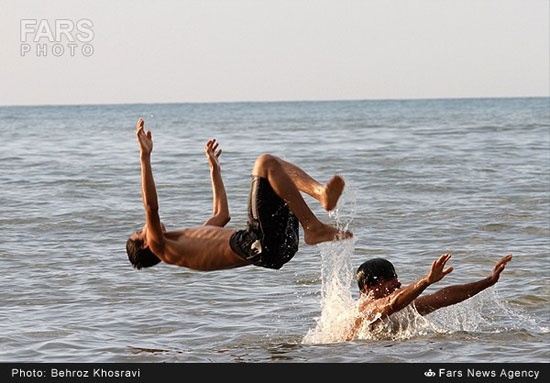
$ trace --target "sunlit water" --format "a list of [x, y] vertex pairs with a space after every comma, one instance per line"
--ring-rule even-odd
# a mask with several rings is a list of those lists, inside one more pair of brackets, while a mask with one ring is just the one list
[[[283, 362], [538, 362], [550, 360], [550, 99], [529, 99], [136, 105], [50, 107], [0, 107], [2, 150], [0, 154], [0, 228], [1, 232], [0, 361], [165, 362]], [[202, 224], [210, 216], [211, 194], [208, 165], [201, 149], [210, 137], [217, 137], [223, 149], [222, 165], [232, 218], [229, 227], [240, 228], [245, 224], [250, 169], [257, 155], [268, 151], [298, 164], [322, 183], [337, 172], [347, 180], [346, 191], [335, 213], [328, 214], [310, 196], [305, 199], [323, 221], [349, 228], [355, 234], [354, 241], [301, 247], [294, 259], [278, 271], [252, 267], [204, 273], [163, 265], [136, 272], [127, 261], [124, 247], [127, 236], [143, 223], [138, 152], [133, 126], [140, 116], [153, 131], [155, 145], [152, 161], [159, 196], [161, 217], [168, 229]], [[454, 271], [441, 282], [425, 291], [484, 278], [499, 258], [510, 252], [514, 256], [496, 286], [467, 301], [421, 318], [405, 311], [399, 319], [398, 331], [370, 333], [363, 330], [355, 341], [342, 341], [358, 294], [353, 273], [369, 257], [386, 257], [394, 263], [404, 285], [426, 275], [432, 261], [445, 252], [451, 252]]]

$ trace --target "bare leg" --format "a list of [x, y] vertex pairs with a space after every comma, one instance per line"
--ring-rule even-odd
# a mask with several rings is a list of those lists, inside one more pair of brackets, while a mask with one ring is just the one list
[[282, 158], [274, 157], [279, 161], [286, 172], [299, 190], [311, 196], [319, 201], [325, 210], [330, 211], [334, 209], [343, 190], [345, 183], [341, 176], [335, 175], [324, 185], [322, 185], [297, 166], [281, 159]]
[[257, 159], [252, 172], [253, 176], [259, 176], [267, 179], [275, 192], [280, 197], [287, 203], [302, 225], [305, 235], [305, 242], [311, 245], [323, 242], [353, 237], [351, 232], [343, 232], [333, 227], [327, 225], [318, 220], [304, 200], [297, 186], [281, 164], [281, 160], [272, 155], [264, 154]]

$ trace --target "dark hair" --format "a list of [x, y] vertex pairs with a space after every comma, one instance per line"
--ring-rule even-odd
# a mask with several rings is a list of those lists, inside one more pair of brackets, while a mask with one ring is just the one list
[[135, 268], [139, 270], [144, 267], [151, 267], [159, 263], [160, 259], [148, 248], [142, 248], [144, 241], [141, 239], [133, 239], [129, 238], [126, 244], [126, 249], [128, 256], [129, 260]]
[[357, 269], [356, 276], [358, 285], [360, 292], [365, 292], [367, 286], [374, 286], [381, 280], [390, 280], [395, 277], [397, 277], [394, 267], [388, 260], [381, 258], [376, 258], [365, 262]]

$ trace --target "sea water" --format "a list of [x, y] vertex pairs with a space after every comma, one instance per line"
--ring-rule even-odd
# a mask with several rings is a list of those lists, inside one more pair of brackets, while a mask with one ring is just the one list
[[[0, 107], [0, 207], [0, 265], [3, 271], [0, 277], [0, 361], [95, 362], [547, 362], [550, 356], [550, 98], [490, 99], [116, 105]], [[153, 133], [154, 147], [152, 165], [158, 192], [161, 218], [168, 230], [204, 224], [212, 209], [209, 169], [202, 147], [211, 136], [218, 139], [223, 150], [221, 161], [232, 219], [228, 226], [235, 229], [244, 227], [251, 169], [257, 155], [268, 152], [295, 163], [324, 184], [336, 172], [346, 179], [346, 189], [336, 211], [329, 214], [309, 195], [305, 199], [322, 221], [354, 231], [354, 240], [308, 247], [301, 238], [298, 254], [279, 271], [253, 267], [201, 273], [163, 264], [139, 272], [131, 267], [125, 252], [126, 238], [145, 221], [140, 189], [139, 151], [133, 130], [139, 116]], [[371, 333], [363, 330], [353, 342], [343, 338], [358, 295], [354, 272], [361, 263], [374, 256], [392, 260], [404, 286], [426, 275], [433, 260], [449, 251], [454, 271], [426, 291], [485, 278], [501, 256], [514, 254], [497, 285], [469, 300], [421, 318], [404, 314], [399, 331]]]

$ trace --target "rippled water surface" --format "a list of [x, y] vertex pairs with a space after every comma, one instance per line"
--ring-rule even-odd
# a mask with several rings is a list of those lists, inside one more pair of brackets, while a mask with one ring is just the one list
[[[138, 105], [15, 107], [0, 107], [1, 137], [0, 168], [0, 266], [3, 272], [0, 278], [0, 361], [147, 362], [536, 362], [550, 361], [550, 99], [513, 99]], [[346, 191], [336, 213], [328, 215], [310, 196], [305, 199], [323, 221], [346, 226], [355, 233], [354, 243], [301, 247], [293, 260], [278, 271], [252, 267], [204, 273], [162, 264], [140, 272], [132, 269], [125, 254], [126, 237], [143, 223], [138, 149], [133, 126], [143, 116], [156, 144], [152, 159], [159, 197], [161, 218], [169, 230], [203, 223], [212, 208], [208, 165], [201, 149], [210, 137], [216, 137], [223, 147], [222, 164], [232, 218], [229, 227], [240, 228], [245, 222], [250, 169], [257, 155], [268, 151], [298, 164], [321, 182], [338, 172], [347, 180]], [[452, 252], [454, 271], [439, 283], [439, 287], [486, 277], [499, 257], [511, 252], [514, 257], [496, 286], [459, 305], [438, 311], [399, 333], [341, 342], [338, 304], [358, 298], [352, 272], [369, 257], [384, 257], [393, 261], [404, 285], [426, 274], [432, 261], [443, 252]]]

